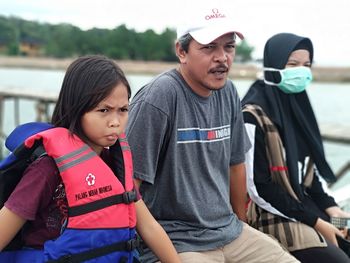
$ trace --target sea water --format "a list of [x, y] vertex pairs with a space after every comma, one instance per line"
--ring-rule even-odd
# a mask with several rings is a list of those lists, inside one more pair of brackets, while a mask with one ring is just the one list
[[[336, 126], [350, 126], [350, 115], [349, 111], [350, 95], [350, 83], [334, 83], [336, 82], [325, 83], [313, 82], [308, 89], [308, 93], [318, 121], [320, 124], [324, 124]], [[47, 70], [31, 69], [9, 68], [0, 68], [0, 89], [12, 87], [39, 92], [37, 94], [54, 91], [58, 93], [63, 80], [64, 74], [64, 70]], [[332, 168], [335, 172], [339, 171], [346, 163], [350, 161], [350, 145], [336, 143], [324, 142], [326, 156]], [[34, 121], [35, 111], [34, 102], [27, 100], [20, 101], [20, 123]], [[144, 85], [151, 80], [154, 76], [148, 75], [126, 75], [131, 85], [133, 95]], [[13, 105], [13, 101], [8, 101], [5, 105], [4, 127], [6, 135], [14, 128]], [[242, 98], [254, 80], [233, 80], [240, 96]], [[350, 184], [350, 171], [345, 176], [334, 185], [332, 189], [336, 190]]]

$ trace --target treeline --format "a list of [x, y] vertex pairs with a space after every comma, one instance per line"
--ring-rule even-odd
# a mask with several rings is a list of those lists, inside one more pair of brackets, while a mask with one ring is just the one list
[[[160, 35], [150, 29], [144, 32], [137, 32], [133, 29], [129, 29], [124, 25], [120, 25], [113, 29], [101, 29], [95, 28], [85, 31], [71, 24], [59, 24], [55, 25], [46, 23], [41, 23], [34, 21], [29, 21], [16, 17], [10, 17], [0, 16], [0, 53], [8, 55], [27, 55], [44, 56], [61, 58], [78, 56], [88, 54], [103, 54], [115, 59], [141, 60], [150, 61], [177, 61], [174, 51], [174, 41], [176, 37], [176, 31], [167, 27]], [[253, 48], [245, 41], [241, 41], [238, 45], [236, 51], [236, 60], [243, 61], [250, 61]]]

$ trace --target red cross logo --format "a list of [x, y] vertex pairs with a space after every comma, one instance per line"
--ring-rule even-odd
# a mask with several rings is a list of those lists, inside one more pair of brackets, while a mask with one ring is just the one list
[[95, 183], [95, 176], [91, 173], [89, 173], [86, 177], [86, 181], [89, 186], [93, 186]]

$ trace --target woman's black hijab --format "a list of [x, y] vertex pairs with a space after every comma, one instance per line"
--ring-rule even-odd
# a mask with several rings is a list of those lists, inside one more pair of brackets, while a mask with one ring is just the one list
[[[317, 122], [306, 91], [294, 94], [286, 94], [277, 87], [265, 84], [263, 80], [256, 80], [252, 85], [242, 100], [242, 104], [255, 104], [261, 106], [265, 112], [276, 126], [280, 133], [286, 152], [286, 159], [290, 178], [292, 186], [299, 196], [302, 196], [300, 186], [298, 180], [298, 157], [301, 152], [306, 156], [311, 156], [321, 176], [328, 182], [332, 182], [336, 180], [334, 174], [325, 159], [324, 151], [321, 137]], [[309, 51], [310, 55], [310, 63], [313, 59], [313, 46], [311, 41], [307, 38], [288, 33], [281, 33], [270, 38], [267, 42], [264, 49], [264, 67], [283, 69], [287, 63], [290, 55], [294, 50], [305, 49]], [[279, 73], [273, 72], [266, 72], [265, 78], [276, 83], [280, 81]]]

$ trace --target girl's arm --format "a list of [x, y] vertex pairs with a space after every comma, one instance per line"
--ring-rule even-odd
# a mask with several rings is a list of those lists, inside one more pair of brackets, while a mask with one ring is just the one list
[[141, 199], [135, 203], [137, 220], [137, 224], [136, 227], [138, 232], [149, 248], [151, 249], [161, 262], [181, 262], [181, 261], [171, 241], [166, 233], [159, 223], [157, 222], [149, 211], [142, 199]]
[[26, 221], [26, 220], [22, 218], [8, 209], [4, 206], [0, 211], [0, 251], [4, 249], [15, 236], [17, 233], [22, 227]]

